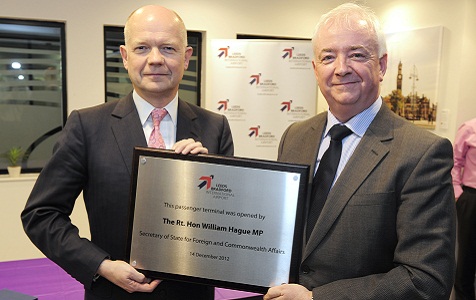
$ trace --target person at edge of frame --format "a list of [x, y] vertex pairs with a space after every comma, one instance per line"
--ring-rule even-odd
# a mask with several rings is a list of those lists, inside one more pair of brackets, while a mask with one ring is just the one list
[[[160, 281], [147, 278], [126, 262], [126, 241], [128, 221], [129, 190], [132, 167], [133, 150], [135, 146], [148, 146], [147, 139], [152, 137], [177, 153], [188, 154], [208, 153], [231, 156], [235, 153], [229, 123], [224, 116], [208, 111], [178, 98], [179, 83], [187, 67], [193, 50], [187, 44], [187, 35], [185, 25], [177, 13], [159, 5], [148, 5], [135, 10], [129, 17], [124, 28], [125, 44], [120, 49], [124, 66], [127, 70], [133, 86], [133, 92], [118, 101], [112, 101], [90, 108], [72, 111], [55, 147], [53, 156], [43, 169], [31, 193], [21, 216], [25, 231], [34, 244], [50, 259], [85, 286], [85, 300], [106, 299], [214, 299], [214, 287], [169, 280]], [[69, 219], [76, 199], [82, 191], [85, 203], [91, 235], [91, 240], [79, 236], [77, 227]], [[162, 120], [155, 126], [151, 114], [156, 109], [167, 111]]]
[[[315, 171], [319, 171], [321, 159], [330, 143], [329, 132], [333, 126], [346, 127], [350, 134], [342, 139], [342, 152], [331, 187], [320, 212], [310, 203], [310, 217], [318, 216], [314, 224], [308, 220], [304, 234], [304, 244], [298, 282], [270, 287], [264, 300], [373, 299], [433, 299], [449, 299], [454, 281], [455, 266], [456, 217], [451, 172], [453, 165], [452, 147], [451, 142], [417, 126], [393, 113], [380, 97], [380, 85], [387, 68], [387, 55], [385, 38], [375, 14], [366, 7], [346, 2], [323, 15], [316, 27], [312, 42], [314, 52], [313, 65], [318, 85], [330, 109], [304, 121], [294, 123], [288, 127], [282, 136], [278, 151], [278, 161], [311, 165], [311, 182]], [[310, 200], [318, 199], [322, 193], [315, 193]]]

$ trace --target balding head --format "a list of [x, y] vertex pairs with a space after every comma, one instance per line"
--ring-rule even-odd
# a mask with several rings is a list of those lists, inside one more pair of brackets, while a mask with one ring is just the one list
[[164, 107], [174, 99], [177, 94], [180, 82], [189, 64], [193, 49], [187, 46], [187, 34], [185, 26], [181, 18], [173, 11], [161, 6], [149, 5], [140, 8], [133, 12], [127, 20], [124, 32], [126, 45], [121, 45], [120, 49], [124, 66], [128, 73], [135, 91], [140, 96], [155, 107]]
[[172, 27], [176, 26], [176, 28], [178, 31], [184, 47], [187, 45], [187, 33], [185, 25], [183, 21], [179, 15], [174, 11], [159, 5], [148, 5], [140, 8], [131, 13], [126, 22], [124, 29], [124, 35], [126, 46], [131, 36], [131, 32], [132, 28], [139, 27], [147, 26], [147, 24], [152, 25], [159, 22], [164, 26], [166, 25]]

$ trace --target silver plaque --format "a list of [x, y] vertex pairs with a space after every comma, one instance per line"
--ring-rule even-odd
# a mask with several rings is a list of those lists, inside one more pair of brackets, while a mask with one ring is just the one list
[[268, 161], [203, 155], [178, 155], [169, 151], [137, 147], [134, 151], [134, 167], [131, 197], [129, 241], [130, 246], [129, 261], [132, 266], [144, 272], [147, 276], [165, 279], [182, 280], [256, 292], [265, 292], [269, 287], [297, 281], [299, 262], [301, 252], [303, 208], [308, 179], [309, 166], [286, 164]]

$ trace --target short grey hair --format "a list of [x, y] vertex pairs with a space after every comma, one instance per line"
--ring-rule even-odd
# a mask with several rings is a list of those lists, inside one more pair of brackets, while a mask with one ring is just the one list
[[312, 41], [314, 52], [317, 45], [317, 36], [321, 28], [328, 23], [333, 22], [345, 28], [353, 29], [353, 25], [351, 21], [355, 19], [356, 16], [365, 21], [369, 26], [370, 30], [372, 30], [376, 36], [377, 40], [378, 52], [379, 58], [380, 58], [387, 53], [386, 38], [379, 21], [376, 15], [370, 8], [353, 3], [345, 3], [335, 8], [321, 16], [314, 30]]

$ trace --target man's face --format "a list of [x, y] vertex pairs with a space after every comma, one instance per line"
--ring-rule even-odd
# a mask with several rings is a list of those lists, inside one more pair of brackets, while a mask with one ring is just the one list
[[351, 29], [331, 24], [325, 25], [318, 33], [313, 66], [319, 87], [327, 102], [331, 111], [340, 121], [345, 122], [371, 105], [379, 95], [379, 85], [382, 80], [386, 70], [387, 56], [378, 57], [378, 47], [376, 35], [369, 31], [364, 24], [355, 21], [355, 26]]
[[[121, 46], [121, 53], [123, 60], [124, 66], [127, 70], [135, 90], [143, 98], [152, 103], [160, 104], [164, 106], [170, 102], [176, 94], [178, 90], [179, 84], [188, 65], [190, 57], [193, 51], [191, 47], [185, 47], [185, 42], [182, 40], [180, 28], [175, 22], [167, 20], [167, 17], [155, 18], [137, 18], [129, 22], [128, 33], [128, 39], [125, 46]], [[166, 103], [160, 103], [160, 99], [166, 99]]]

